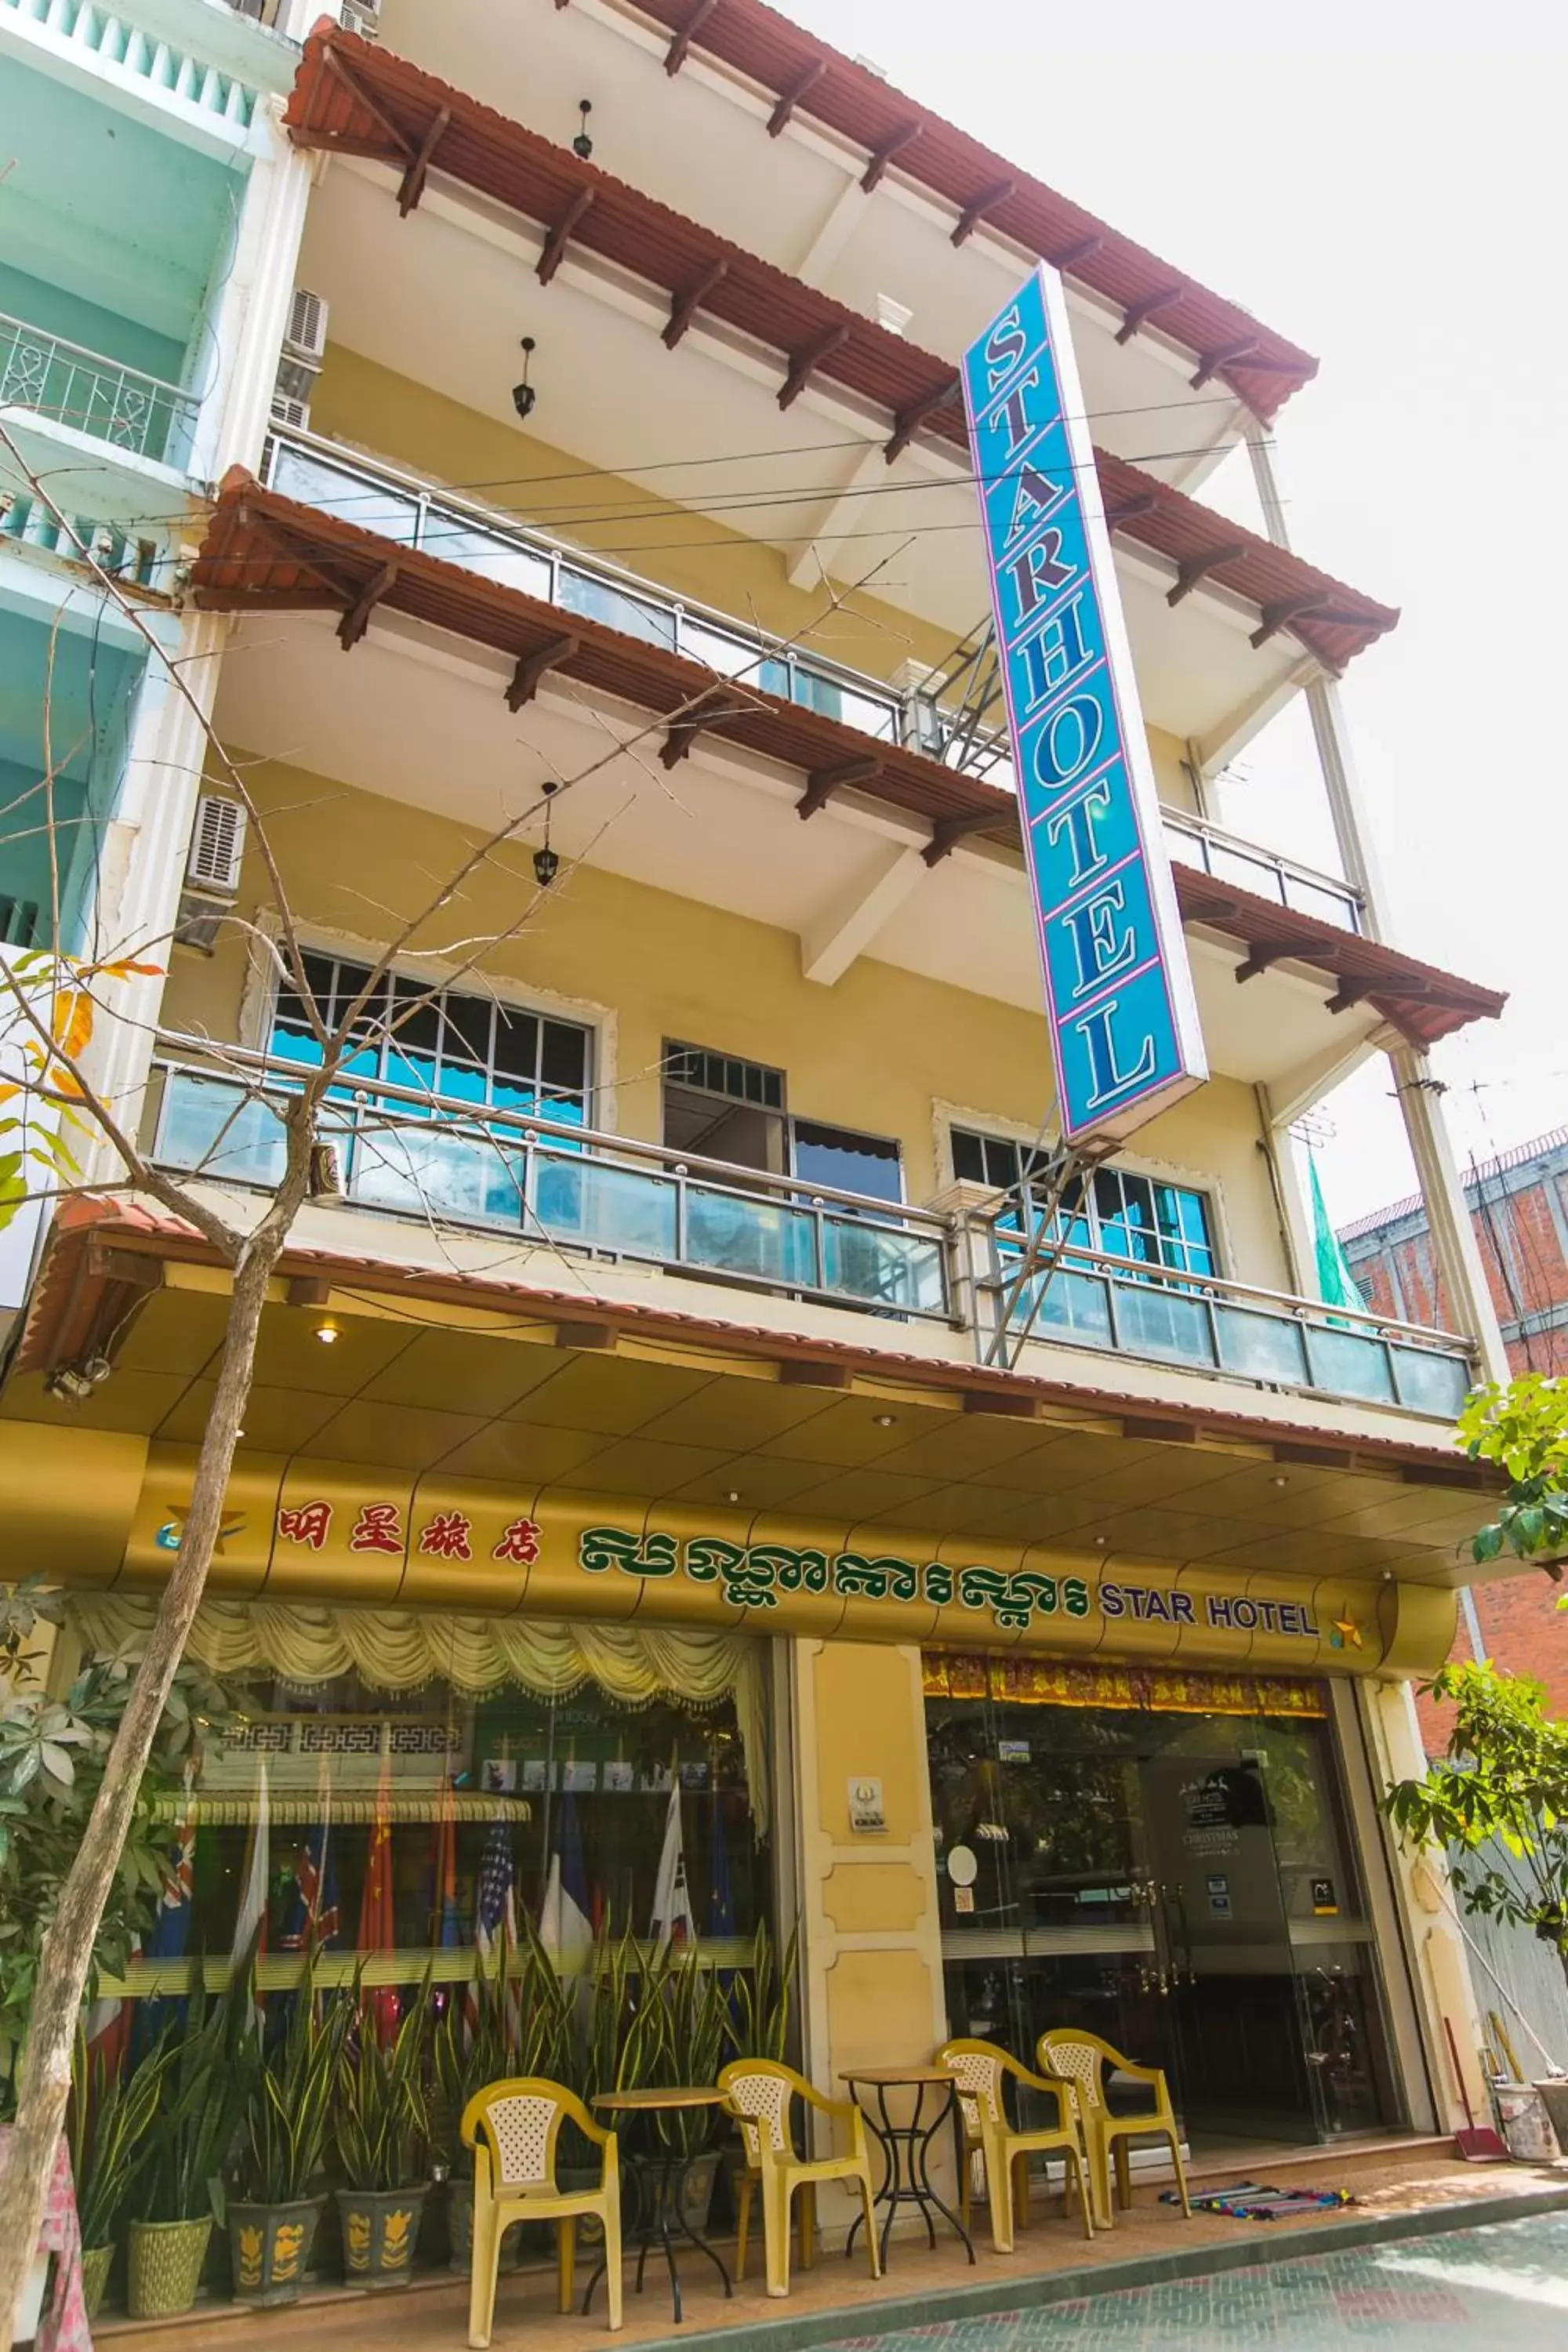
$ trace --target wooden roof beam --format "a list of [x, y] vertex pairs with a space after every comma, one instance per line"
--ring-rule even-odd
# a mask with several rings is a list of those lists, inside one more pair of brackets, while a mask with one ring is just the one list
[[1189, 290], [1185, 281], [1175, 281], [1128, 306], [1115, 338], [1118, 344], [1126, 344], [1159, 312], [1180, 302]]
[[1258, 349], [1258, 339], [1254, 337], [1236, 341], [1228, 344], [1200, 353], [1198, 368], [1189, 381], [1190, 390], [1201, 391], [1224, 369], [1234, 362], [1247, 358]]
[[827, 60], [817, 58], [805, 67], [779, 96], [768, 121], [767, 128], [769, 138], [777, 139], [788, 126], [801, 102], [827, 73]]
[[451, 121], [451, 108], [443, 105], [435, 115], [404, 175], [397, 199], [401, 217], [406, 217], [417, 206], [423, 195], [435, 152]]
[[728, 260], [721, 259], [714, 263], [692, 286], [673, 297], [670, 319], [661, 336], [667, 348], [674, 350], [682, 340], [691, 325], [701, 304], [717, 288], [728, 274]]
[[915, 434], [931, 416], [947, 405], [961, 391], [961, 378], [955, 374], [941, 385], [936, 385], [898, 412], [894, 421], [894, 432], [885, 446], [884, 456], [889, 464], [894, 462], [910, 445]]
[[593, 205], [595, 193], [591, 187], [584, 187], [578, 192], [557, 224], [548, 233], [537, 268], [537, 277], [542, 286], [551, 283], [564, 257], [571, 234]]
[[1351, 1010], [1367, 999], [1372, 991], [1370, 982], [1341, 977], [1339, 987], [1327, 1002], [1327, 1009], [1332, 1015]]
[[922, 126], [918, 122], [904, 124], [871, 152], [867, 168], [860, 181], [861, 189], [869, 195], [880, 184], [892, 162], [921, 137]]
[[848, 325], [841, 324], [826, 332], [799, 353], [792, 356], [788, 373], [778, 395], [780, 410], [787, 410], [805, 388], [811, 376], [821, 364], [848, 341], [852, 331]]
[[1249, 641], [1254, 649], [1259, 649], [1295, 621], [1319, 613], [1322, 600], [1317, 595], [1306, 594], [1283, 600], [1262, 607], [1260, 626], [1251, 634]]
[[714, 706], [728, 690], [727, 687], [710, 689], [694, 702], [670, 716], [665, 740], [658, 756], [667, 771], [671, 771], [689, 755], [699, 735], [717, 725], [722, 718], [732, 714]]
[[964, 207], [951, 235], [951, 242], [954, 247], [962, 247], [992, 211], [1016, 194], [1016, 180], [1008, 178], [998, 181]]
[[330, 41], [323, 45], [321, 55], [327, 69], [340, 80], [357, 104], [364, 109], [384, 131], [397, 152], [411, 165], [417, 152], [416, 145], [366, 87], [362, 79], [342, 57]]
[[1284, 944], [1252, 944], [1244, 961], [1237, 966], [1234, 975], [1237, 984], [1244, 984], [1265, 972], [1275, 963], [1290, 952]]
[[837, 790], [846, 786], [872, 783], [881, 775], [883, 763], [876, 756], [863, 759], [851, 760], [814, 771], [809, 775], [806, 788], [796, 804], [796, 815], [806, 821], [819, 812]]
[[1226, 564], [1243, 558], [1247, 552], [1245, 546], [1231, 544], [1210, 550], [1199, 555], [1181, 560], [1178, 564], [1176, 583], [1167, 592], [1167, 604], [1173, 608], [1178, 605], [1197, 588], [1204, 579]]
[[695, 37], [718, 6], [718, 0], [695, 0], [695, 5], [670, 42], [664, 62], [666, 74], [672, 78], [679, 74], [689, 57]]
[[399, 567], [396, 562], [390, 561], [384, 564], [343, 614], [339, 624], [338, 634], [342, 649], [350, 652], [365, 636], [373, 612], [390, 591], [397, 579]]
[[932, 869], [949, 856], [959, 844], [970, 835], [984, 830], [989, 820], [983, 817], [968, 816], [953, 816], [938, 820], [933, 827], [931, 839], [921, 852], [924, 863]]
[[580, 637], [566, 633], [533, 653], [520, 657], [505, 696], [509, 709], [515, 713], [534, 698], [545, 677], [576, 655], [580, 648]]
[[1101, 235], [1088, 235], [1051, 258], [1052, 266], [1062, 273], [1068, 273], [1103, 249], [1105, 240]]

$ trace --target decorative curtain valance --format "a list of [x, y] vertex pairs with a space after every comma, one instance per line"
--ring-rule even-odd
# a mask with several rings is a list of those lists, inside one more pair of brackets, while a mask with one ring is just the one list
[[1323, 1685], [1314, 1681], [1254, 1675], [1055, 1662], [1012, 1654], [994, 1656], [929, 1650], [921, 1654], [926, 1696], [1113, 1709], [1319, 1718], [1328, 1713]]
[[[437, 1680], [476, 1697], [511, 1681], [541, 1697], [563, 1699], [591, 1682], [616, 1705], [638, 1709], [663, 1698], [703, 1709], [731, 1698], [746, 1758], [752, 1814], [759, 1838], [768, 1833], [771, 1791], [764, 1690], [765, 1646], [755, 1639], [726, 1633], [464, 1615], [442, 1616], [300, 1603], [208, 1601], [199, 1609], [188, 1649], [220, 1681], [265, 1669], [293, 1684], [312, 1687], [353, 1671], [371, 1688], [403, 1693]], [[156, 1604], [150, 1598], [79, 1595], [71, 1602], [71, 1619], [89, 1649], [107, 1654], [141, 1642], [151, 1628]]]

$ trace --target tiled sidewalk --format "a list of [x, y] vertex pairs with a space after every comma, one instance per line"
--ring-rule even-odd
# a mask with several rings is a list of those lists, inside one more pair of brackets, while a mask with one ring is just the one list
[[[1205, 2214], [1187, 2221], [1151, 2187], [1138, 2190], [1132, 2210], [1089, 2245], [1055, 2200], [1040, 2200], [1012, 2257], [992, 2252], [980, 2210], [975, 2266], [949, 2235], [932, 2253], [922, 2238], [894, 2241], [887, 2276], [873, 2284], [862, 2255], [822, 2252], [811, 2272], [795, 2273], [787, 2301], [766, 2297], [757, 2248], [746, 2280], [727, 2301], [711, 2270], [693, 2255], [682, 2267], [686, 2323], [675, 2329], [662, 2261], [650, 2261], [645, 2294], [626, 2294], [625, 2332], [607, 2336], [602, 2287], [588, 2319], [555, 2312], [553, 2265], [501, 2277], [495, 2315], [494, 2352], [587, 2352], [696, 2340], [702, 2352], [738, 2329], [755, 2331], [766, 2352], [805, 2352], [805, 2347], [868, 2337], [868, 2329], [919, 2330], [950, 2314], [942, 2329], [961, 2328], [976, 2351], [1023, 2345], [1023, 2334], [987, 2337], [991, 2326], [1027, 2331], [1028, 2343], [1088, 2345], [1089, 2318], [1060, 2339], [1038, 2333], [1068, 2311], [1097, 2315], [1112, 2307], [1110, 2295], [1047, 2305], [1054, 2281], [1071, 2279], [1075, 2296], [1085, 2272], [1122, 2272], [1128, 2263], [1205, 2261], [1261, 2263], [1328, 2226], [1454, 2211], [1457, 2221], [1478, 2200], [1568, 2193], [1568, 2166], [1469, 2168], [1431, 2151], [1402, 2156], [1385, 2147], [1365, 2158], [1348, 2149], [1289, 2171], [1291, 2182], [1352, 2187], [1357, 2206], [1265, 2225]], [[465, 2352], [467, 2282], [437, 2273], [390, 2294], [329, 2289], [286, 2309], [258, 2314], [221, 2303], [199, 2307], [171, 2332], [109, 2320], [94, 2330], [105, 2352]], [[1370, 2293], [1426, 2292], [1422, 2274], [1381, 2275]], [[1225, 2296], [1235, 2292], [1235, 2271], [1181, 2291]], [[959, 2316], [974, 2294], [1009, 2320]], [[1550, 2310], [1537, 2312], [1536, 2352], [1555, 2343]], [[1422, 2257], [1430, 2242], [1414, 2239], [1388, 2250]], [[877, 2336], [878, 2345], [903, 2344], [902, 2333]], [[1231, 2178], [1259, 2177], [1257, 2166], [1243, 2165]], [[1228, 2338], [1231, 2352], [1248, 2340], [1244, 2334]], [[1139, 2345], [1137, 2334], [1110, 2341]]]
[[1542, 2352], [1568, 2341], [1568, 2214], [1554, 2213], [1362, 2250], [1299, 2259], [985, 2318], [934, 2323], [914, 2330], [843, 2340], [837, 2352], [1080, 2352], [1091, 2345], [1122, 2352], [1337, 2352], [1348, 2342], [1373, 2344], [1383, 2352], [1436, 2352], [1436, 2347], [1489, 2352]]

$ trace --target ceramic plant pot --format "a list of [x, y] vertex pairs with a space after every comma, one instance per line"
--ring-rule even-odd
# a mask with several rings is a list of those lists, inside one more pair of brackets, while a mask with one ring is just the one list
[[112, 2244], [83, 2250], [81, 2260], [84, 2300], [89, 2322], [98, 2317], [107, 2289], [115, 2250]]
[[277, 2205], [233, 2201], [228, 2205], [228, 2222], [235, 2300], [249, 2305], [269, 2307], [295, 2300], [301, 2290], [325, 2202], [324, 2194]]
[[378, 2288], [405, 2285], [412, 2272], [413, 2256], [428, 2186], [423, 2183], [416, 2188], [371, 2192], [341, 2188], [336, 2194], [342, 2241], [345, 2281]]

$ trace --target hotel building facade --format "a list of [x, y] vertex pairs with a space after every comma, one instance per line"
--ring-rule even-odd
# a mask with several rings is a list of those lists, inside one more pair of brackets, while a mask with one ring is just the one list
[[[1440, 2020], [1471, 2015], [1461, 1948], [1436, 1879], [1390, 1844], [1379, 1794], [1422, 1761], [1410, 1690], [1450, 1648], [1461, 1546], [1488, 1495], [1450, 1440], [1455, 1410], [1502, 1352], [1426, 1056], [1500, 998], [1403, 954], [1384, 930], [1337, 688], [1398, 616], [1291, 551], [1274, 474], [1275, 425], [1316, 363], [1285, 339], [755, 0], [356, 0], [338, 16], [154, 0], [103, 10], [0, 0], [0, 58], [39, 88], [38, 163], [0, 194], [57, 215], [58, 255], [0, 308], [163, 392], [140, 446], [101, 432], [49, 361], [3, 414], [22, 445], [93, 471], [82, 505], [133, 548], [137, 604], [248, 783], [248, 828], [192, 707], [55, 535], [7, 524], [5, 613], [37, 673], [51, 598], [86, 649], [99, 735], [77, 931], [49, 928], [25, 843], [0, 841], [0, 905], [32, 904], [22, 943], [175, 936], [164, 979], [131, 982], [98, 1066], [152, 1156], [244, 1223], [280, 1168], [279, 1112], [314, 1034], [268, 947], [286, 896], [327, 1018], [477, 839], [520, 821], [401, 956], [337, 1100], [335, 1143], [280, 1265], [196, 1650], [246, 1700], [196, 1793], [194, 1952], [226, 1953], [265, 1758], [274, 1853], [331, 1807], [339, 1966], [349, 1969], [372, 1825], [393, 1822], [396, 1925], [369, 1959], [379, 1982], [468, 1969], [441, 1929], [437, 1826], [454, 1818], [462, 1944], [496, 1820], [510, 1820], [519, 1896], [536, 1905], [570, 1816], [585, 1912], [643, 1932], [673, 1777], [700, 1938], [733, 1965], [759, 1919], [800, 1937], [799, 2055], [822, 2085], [972, 2031], [1026, 2052], [1049, 2023], [1084, 2023], [1169, 2072], [1194, 2143], [1448, 2129], [1458, 2112]], [[965, 349], [1041, 259], [1060, 276], [1131, 654], [1210, 1077], [1110, 1156], [1064, 1173], [959, 370]], [[226, 1318], [227, 1275], [197, 1234], [152, 1200], [108, 1190], [57, 1215], [16, 1298], [0, 1418], [11, 1559], [69, 1588], [66, 1654], [136, 1637], [177, 1548]], [[1348, 1073], [1386, 1055], [1407, 1123], [1451, 1329], [1319, 1306], [1290, 1128]], [[1318, 872], [1226, 826], [1226, 768], [1275, 720], [1306, 709], [1338, 861]], [[110, 295], [124, 196], [72, 184], [67, 155], [109, 129], [185, 243], [139, 197], [161, 301]], [[1256, 492], [1251, 527], [1204, 501], [1226, 462]], [[195, 1960], [136, 1963], [125, 1991], [173, 1990]]]

